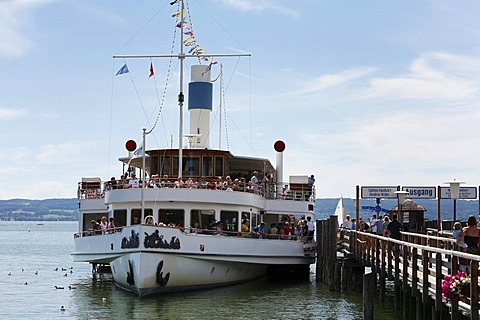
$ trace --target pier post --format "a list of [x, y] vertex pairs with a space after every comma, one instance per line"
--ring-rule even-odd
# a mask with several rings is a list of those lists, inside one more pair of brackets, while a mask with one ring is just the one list
[[395, 265], [394, 268], [395, 268], [394, 273], [394, 309], [399, 310], [400, 310], [401, 302], [400, 274], [400, 251], [399, 253], [400, 248], [399, 244], [395, 243], [394, 246]]
[[434, 319], [440, 319], [441, 315], [442, 305], [442, 290], [441, 292], [443, 276], [442, 273], [442, 262], [441, 253], [436, 253], [436, 283], [435, 302], [435, 306]]
[[408, 282], [408, 248], [405, 244], [403, 247], [403, 271], [402, 276], [403, 298], [403, 319], [409, 319], [409, 312], [410, 292]]
[[[456, 320], [459, 319], [459, 305], [458, 301], [452, 301], [451, 304], [451, 318], [452, 320]], [[451, 258], [451, 264], [452, 268], [451, 270], [451, 274], [457, 274], [458, 270], [458, 257], [452, 255]]]
[[379, 286], [380, 300], [383, 301], [385, 300], [386, 274], [387, 274], [386, 269], [386, 249], [387, 241], [383, 239], [382, 239], [380, 243], [381, 245], [381, 260], [379, 274]]
[[317, 280], [323, 281], [324, 263], [324, 259], [325, 253], [321, 245], [322, 245], [324, 238], [325, 233], [324, 226], [326, 222], [325, 220], [317, 220], [316, 223], [316, 240], [317, 248], [316, 253], [317, 251], [316, 272], [316, 280], [319, 281]]
[[328, 253], [329, 287], [329, 291], [335, 291], [335, 275], [336, 263], [337, 237], [338, 223], [338, 219], [336, 215], [331, 215], [328, 222], [328, 238], [327, 247]]
[[363, 275], [363, 308], [364, 320], [372, 320], [373, 318], [374, 303], [375, 287], [375, 281], [376, 275], [372, 272]]

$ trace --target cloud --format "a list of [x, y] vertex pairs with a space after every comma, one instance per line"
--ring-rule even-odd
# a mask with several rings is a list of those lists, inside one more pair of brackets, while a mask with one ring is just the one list
[[316, 93], [325, 89], [332, 87], [340, 86], [347, 83], [363, 78], [375, 71], [375, 68], [367, 67], [360, 67], [358, 68], [350, 69], [346, 70], [333, 74], [326, 74], [319, 77], [313, 80], [306, 84], [302, 90], [300, 90], [299, 94], [303, 94]]
[[29, 22], [31, 13], [39, 7], [58, 0], [26, 0], [22, 1], [14, 0], [8, 0], [0, 3], [0, 55], [8, 58], [12, 58], [23, 55], [28, 50], [32, 47], [32, 41], [25, 33], [25, 29]]
[[402, 76], [387, 78], [375, 78], [371, 79], [369, 88], [363, 98], [386, 97], [401, 99], [418, 99], [453, 100], [473, 98], [478, 94], [478, 76], [472, 72], [476, 66], [480, 66], [480, 59], [466, 56], [453, 55], [444, 53], [432, 53], [430, 54], [425, 54], [414, 60], [409, 69], [409, 73]]
[[[302, 140], [295, 143], [290, 143], [291, 149], [286, 154], [286, 163], [295, 164], [294, 168], [300, 168], [302, 173], [312, 173], [318, 177], [317, 181], [328, 188], [321, 191], [318, 197], [340, 196], [353, 196], [355, 184], [366, 185], [437, 185], [451, 178], [464, 179], [471, 183], [468, 178], [480, 176], [480, 171], [476, 159], [480, 159], [480, 150], [474, 147], [478, 142], [480, 114], [480, 104], [458, 107], [449, 106], [438, 110], [414, 111], [399, 111], [382, 116], [371, 115], [371, 121], [363, 121], [359, 119], [346, 120], [337, 124], [342, 130], [336, 132], [322, 131], [298, 133]], [[285, 179], [291, 174], [298, 174], [298, 172], [285, 172]], [[291, 165], [286, 167], [291, 171]]]
[[0, 121], [6, 121], [17, 120], [17, 119], [22, 117], [27, 114], [27, 110], [25, 109], [4, 108], [0, 108]]
[[292, 9], [288, 8], [281, 4], [277, 1], [271, 0], [264, 0], [260, 1], [256, 0], [219, 0], [227, 6], [231, 6], [238, 10], [243, 11], [247, 11], [257, 13], [268, 11], [275, 11], [288, 16], [295, 18], [299, 16], [299, 12]]

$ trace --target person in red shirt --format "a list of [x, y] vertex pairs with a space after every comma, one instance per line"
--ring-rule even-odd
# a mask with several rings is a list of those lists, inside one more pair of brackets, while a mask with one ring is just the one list
[[289, 221], [285, 222], [283, 230], [284, 237], [282, 238], [286, 239], [290, 239], [290, 237], [292, 234], [292, 229], [289, 222], [287, 222]]

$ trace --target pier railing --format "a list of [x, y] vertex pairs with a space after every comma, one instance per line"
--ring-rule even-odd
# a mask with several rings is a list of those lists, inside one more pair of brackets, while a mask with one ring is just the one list
[[[394, 287], [394, 307], [402, 310], [404, 315], [411, 313], [415, 308], [416, 319], [423, 318], [426, 311], [430, 306], [434, 318], [447, 311], [454, 320], [462, 315], [472, 319], [479, 319], [479, 268], [480, 256], [455, 250], [455, 240], [444, 236], [433, 236], [421, 234], [403, 232], [401, 241], [384, 236], [371, 233], [351, 230], [338, 229], [337, 216], [332, 216], [329, 220], [317, 220], [317, 243], [323, 243], [322, 248], [317, 250], [317, 278], [321, 279], [328, 283], [331, 290], [343, 290], [356, 284], [361, 286], [360, 274], [351, 271], [352, 266], [364, 274], [365, 267], [369, 267], [379, 283], [379, 295], [381, 300], [385, 299], [385, 281], [393, 281]], [[458, 271], [466, 271], [471, 280], [467, 293], [458, 301], [448, 301], [442, 294], [442, 283], [445, 275], [456, 275]], [[348, 284], [349, 279], [355, 284]], [[411, 306], [413, 300], [415, 307]]]

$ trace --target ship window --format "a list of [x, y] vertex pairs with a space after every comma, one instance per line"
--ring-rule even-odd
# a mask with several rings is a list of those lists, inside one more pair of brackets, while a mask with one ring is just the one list
[[213, 210], [196, 210], [194, 209], [190, 211], [190, 221], [191, 227], [193, 227], [203, 229], [207, 229], [209, 224], [210, 224], [215, 217], [215, 211]]
[[224, 161], [223, 157], [215, 157], [215, 176], [219, 177], [222, 176], [223, 178], [224, 174]]
[[184, 210], [182, 209], [159, 209], [158, 214], [158, 223], [163, 223], [166, 225], [173, 224], [171, 225], [183, 227], [184, 225]]
[[144, 218], [149, 215], [153, 215], [153, 210], [151, 209], [145, 208], [144, 211], [144, 216], [142, 217], [141, 213], [141, 209], [132, 209], [131, 212], [131, 218], [130, 222], [132, 225], [135, 224], [144, 223]]
[[202, 176], [207, 177], [211, 177], [213, 173], [213, 161], [211, 156], [204, 156], [202, 159]]
[[[161, 156], [160, 159], [159, 170], [158, 174], [161, 176], [167, 175], [170, 176], [171, 174], [170, 168], [171, 166], [170, 156]], [[178, 158], [177, 157], [177, 162], [178, 162]], [[178, 163], [176, 166], [178, 167]], [[176, 169], [178, 172], [178, 168]]]
[[113, 216], [115, 219], [115, 226], [118, 227], [125, 226], [127, 223], [127, 210], [125, 209], [118, 209], [113, 211]]
[[251, 216], [251, 224], [250, 226], [251, 230], [257, 226], [257, 213], [253, 213], [252, 211]]
[[221, 212], [220, 210], [220, 220], [223, 225], [223, 231], [230, 232], [238, 232], [238, 212], [236, 211], [226, 211], [222, 210]]
[[[183, 169], [182, 174], [182, 176], [187, 177], [199, 177], [200, 175], [200, 157], [196, 156], [183, 156], [182, 169]], [[174, 173], [178, 172], [178, 156], [174, 156], [173, 159], [173, 169]]]

